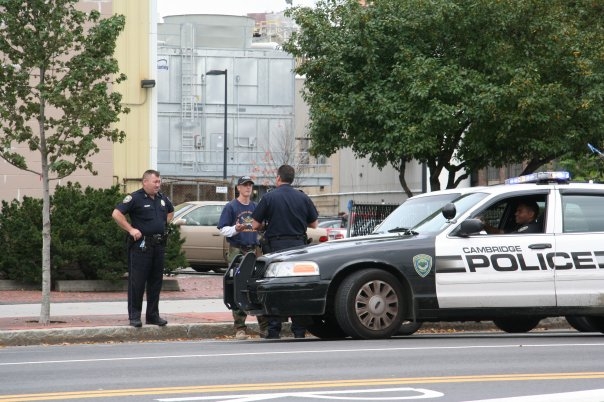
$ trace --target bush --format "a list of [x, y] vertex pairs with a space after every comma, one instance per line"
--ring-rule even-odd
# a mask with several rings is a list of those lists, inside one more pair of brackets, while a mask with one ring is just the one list
[[0, 241], [2, 245], [2, 251], [0, 255], [0, 278], [11, 279], [23, 282], [41, 283], [42, 271], [42, 200], [25, 197], [21, 203], [13, 200], [10, 204], [3, 200], [0, 218]]
[[[51, 276], [53, 280], [66, 279], [91, 279], [120, 280], [127, 272], [126, 233], [111, 219], [111, 214], [116, 204], [124, 198], [117, 185], [109, 189], [93, 189], [88, 187], [83, 192], [80, 184], [69, 183], [65, 186], [58, 186], [51, 200]], [[9, 203], [3, 202], [2, 213], [0, 217], [0, 239], [3, 245], [3, 251], [0, 255], [0, 277], [28, 282], [41, 283], [42, 259], [42, 200], [25, 197], [22, 203], [15, 201]], [[178, 230], [171, 230], [166, 251], [166, 274], [173, 274], [176, 269], [187, 266], [185, 257], [181, 247], [184, 242]]]

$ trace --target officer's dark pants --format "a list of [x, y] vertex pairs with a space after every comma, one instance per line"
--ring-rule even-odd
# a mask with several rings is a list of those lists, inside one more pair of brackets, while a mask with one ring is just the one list
[[158, 307], [163, 278], [165, 249], [164, 245], [147, 246], [143, 252], [140, 248], [140, 241], [132, 245], [129, 251], [128, 302], [128, 312], [130, 320], [141, 318], [142, 306], [145, 289], [147, 293], [146, 320], [153, 319], [159, 317], [159, 311]]
[[[304, 239], [279, 239], [281, 240], [271, 239], [270, 242], [270, 248], [272, 252], [284, 250], [289, 248], [301, 246], [305, 244]], [[287, 321], [287, 317], [275, 316], [266, 316], [268, 320], [268, 338], [278, 338], [282, 328], [282, 321]], [[295, 337], [304, 337], [306, 330], [301, 317], [293, 316], [291, 318], [291, 329]]]

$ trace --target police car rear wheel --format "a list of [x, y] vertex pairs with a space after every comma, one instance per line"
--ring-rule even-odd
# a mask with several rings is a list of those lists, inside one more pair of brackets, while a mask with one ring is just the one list
[[585, 316], [579, 316], [571, 315], [565, 317], [570, 326], [580, 332], [598, 332], [589, 322]]
[[335, 313], [338, 324], [350, 336], [357, 339], [373, 339], [388, 338], [395, 334], [401, 327], [403, 314], [403, 305], [404, 297], [401, 285], [397, 279], [389, 273], [378, 269], [368, 269], [356, 272], [345, 278], [339, 288], [335, 300]]
[[324, 339], [339, 339], [346, 338], [347, 335], [338, 324], [336, 318], [332, 316], [327, 315], [323, 316], [312, 316], [312, 323], [307, 326], [307, 330], [313, 335], [319, 338]]
[[508, 318], [499, 318], [493, 320], [494, 324], [501, 330], [508, 333], [523, 333], [528, 332], [535, 328], [539, 323], [542, 319], [539, 317], [512, 317]]
[[596, 331], [604, 333], [604, 316], [588, 316], [590, 317], [585, 317], [590, 326]]

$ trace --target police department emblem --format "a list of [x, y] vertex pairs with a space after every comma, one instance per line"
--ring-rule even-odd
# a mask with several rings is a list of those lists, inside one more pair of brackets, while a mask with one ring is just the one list
[[418, 254], [413, 257], [413, 264], [416, 271], [422, 278], [427, 276], [431, 270], [432, 266], [432, 258], [430, 255], [422, 254]]
[[123, 203], [127, 203], [131, 201], [132, 200], [132, 196], [130, 195], [128, 195], [124, 198]]
[[164, 206], [166, 205], [164, 200], [162, 199], [160, 202], [162, 207], [166, 207]]

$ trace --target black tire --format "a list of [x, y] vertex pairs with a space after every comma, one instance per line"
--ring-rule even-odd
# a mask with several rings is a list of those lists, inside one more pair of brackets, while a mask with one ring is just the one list
[[339, 288], [335, 300], [335, 315], [339, 325], [345, 333], [356, 339], [381, 339], [390, 337], [400, 330], [403, 320], [403, 309], [404, 297], [402, 287], [398, 280], [391, 274], [385, 271], [377, 269], [366, 269], [352, 274], [344, 279]]
[[347, 337], [347, 335], [338, 324], [336, 318], [331, 316], [326, 315], [324, 316], [312, 316], [312, 322], [307, 327], [307, 329], [310, 333], [318, 338], [323, 339], [342, 339]]
[[508, 333], [522, 333], [529, 332], [537, 326], [542, 319], [538, 317], [510, 317], [508, 318], [500, 318], [493, 320], [494, 324], [501, 330]]
[[418, 331], [422, 326], [423, 324], [422, 322], [412, 321], [404, 321], [401, 326], [399, 330], [397, 331], [397, 335], [404, 335], [406, 336], [411, 335]]
[[196, 265], [191, 265], [191, 268], [195, 270], [197, 272], [209, 272], [211, 268], [209, 267], [202, 266]]
[[565, 317], [570, 326], [576, 330], [580, 332], [598, 332], [590, 323], [586, 317], [582, 316], [571, 315]]
[[604, 333], [604, 316], [587, 316], [583, 318], [585, 318], [587, 323], [595, 330], [593, 331]]

